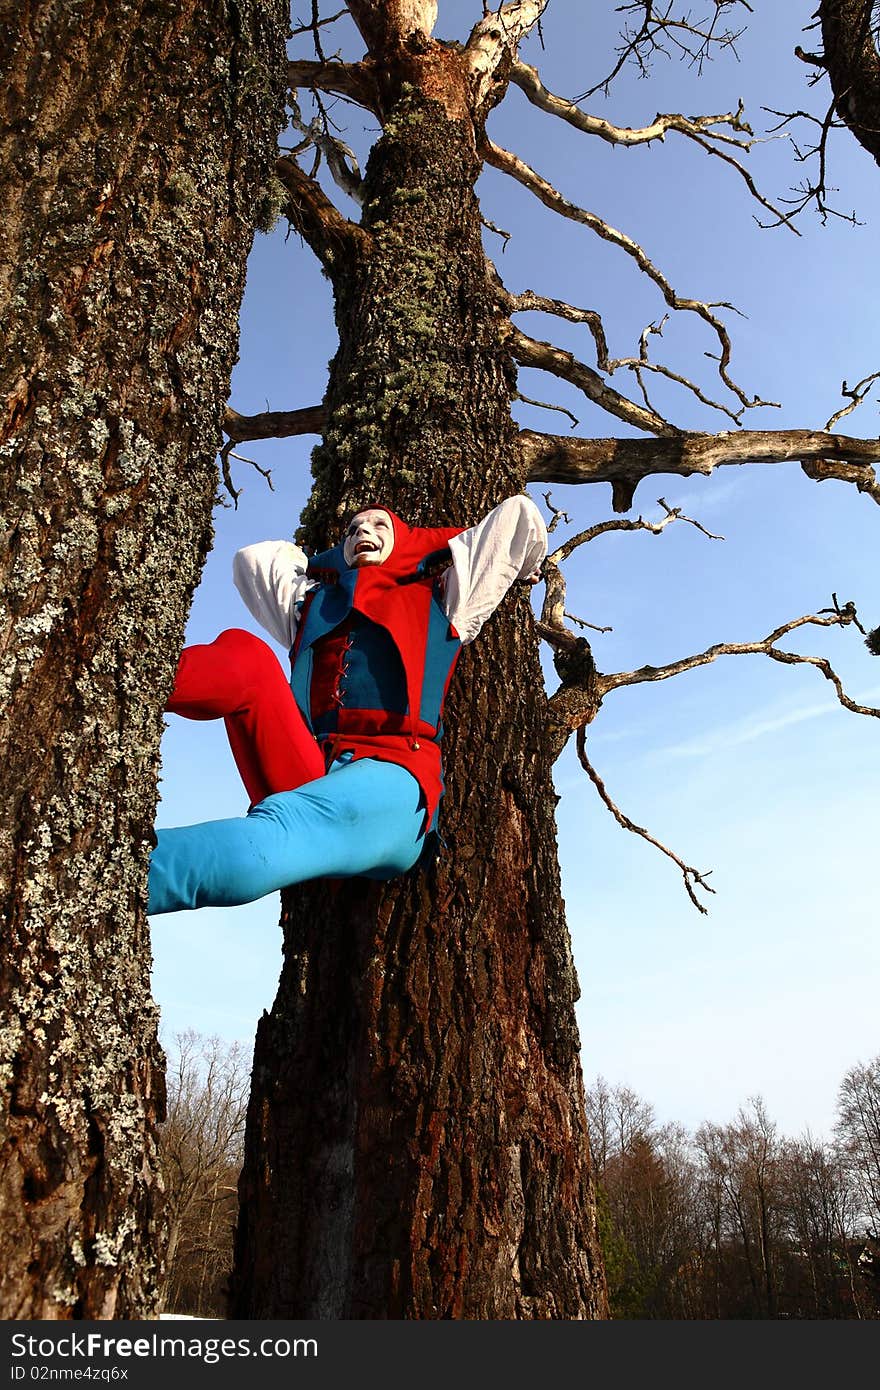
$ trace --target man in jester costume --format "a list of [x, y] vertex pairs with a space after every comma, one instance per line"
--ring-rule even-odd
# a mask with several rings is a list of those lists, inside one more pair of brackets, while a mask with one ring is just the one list
[[385, 880], [409, 870], [425, 852], [435, 828], [443, 787], [440, 743], [443, 702], [460, 648], [474, 639], [516, 579], [535, 582], [547, 548], [547, 528], [530, 497], [508, 498], [471, 529], [410, 527], [389, 509], [372, 505], [356, 514], [338, 546], [310, 559], [290, 541], [269, 541], [247, 547], [235, 556], [234, 581], [253, 617], [290, 651], [292, 674], [289, 683], [273, 651], [260, 638], [240, 629], [225, 630], [213, 643], [184, 648], [168, 710], [193, 719], [223, 718], [232, 751], [251, 803], [247, 816], [159, 831], [150, 866], [148, 911], [156, 914], [191, 908], [242, 904], [308, 878], [361, 876]]

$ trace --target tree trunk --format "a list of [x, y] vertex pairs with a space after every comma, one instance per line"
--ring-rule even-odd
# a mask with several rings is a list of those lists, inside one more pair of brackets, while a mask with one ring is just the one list
[[[230, 1313], [238, 1318], [585, 1318], [605, 1315], [573, 1004], [577, 990], [560, 893], [545, 703], [528, 596], [521, 591], [509, 597], [459, 664], [446, 716], [447, 795], [441, 827], [447, 844], [437, 864], [381, 887], [364, 880], [315, 883], [284, 896], [285, 962], [276, 1002], [258, 1029]], [[315, 456], [315, 489], [304, 518], [304, 539], [319, 547], [338, 538], [343, 514], [352, 506], [384, 502], [416, 524], [471, 524], [504, 497], [521, 490], [526, 474], [509, 408], [516, 383], [487, 276], [474, 183], [479, 171], [473, 128], [448, 50], [443, 103], [435, 64], [397, 66], [397, 90], [387, 80], [384, 131], [367, 168], [363, 224], [326, 261], [334, 284], [341, 344], [330, 373], [327, 432]]]
[[81, 0], [75, 5], [49, 0], [2, 1], [2, 49], [10, 57], [1, 89], [3, 239], [0, 314], [7, 335], [0, 384], [3, 611], [0, 726], [0, 886], [4, 905], [0, 953], [0, 1316], [5, 1318], [138, 1317], [154, 1312], [161, 1240], [155, 1144], [165, 1090], [144, 914], [146, 863], [155, 804], [162, 706], [171, 682], [192, 592], [210, 541], [219, 422], [237, 345], [237, 315], [256, 211], [264, 198], [279, 120], [287, 14], [282, 0]]
[[880, 165], [880, 56], [877, 45], [877, 15], [874, 0], [822, 0], [818, 12], [822, 28], [824, 62], [828, 72], [834, 96], [836, 113], [875, 160]]

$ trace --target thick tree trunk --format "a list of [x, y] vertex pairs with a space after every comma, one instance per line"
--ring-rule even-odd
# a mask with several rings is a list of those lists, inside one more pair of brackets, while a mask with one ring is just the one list
[[824, 59], [834, 95], [837, 114], [867, 151], [880, 163], [880, 55], [877, 44], [878, 19], [874, 0], [821, 0], [818, 13], [821, 21]]
[[4, 922], [0, 939], [0, 1315], [6, 1318], [137, 1317], [153, 1312], [161, 1248], [155, 1127], [165, 1103], [144, 911], [145, 870], [155, 803], [162, 705], [172, 678], [190, 600], [210, 538], [219, 422], [237, 346], [237, 315], [255, 214], [269, 174], [279, 116], [287, 14], [282, 0], [79, 0], [3, 1], [1, 46], [10, 63], [1, 89], [3, 242], [0, 314], [6, 338], [0, 382], [3, 613], [0, 643], [0, 870]]
[[[231, 1307], [235, 1317], [410, 1318], [585, 1318], [605, 1315], [573, 1008], [576, 986], [560, 893], [543, 691], [528, 596], [511, 595], [459, 664], [447, 712], [444, 852], [434, 870], [413, 872], [383, 888], [364, 880], [310, 885], [284, 900], [285, 962], [276, 1003], [258, 1031]], [[386, 96], [386, 129], [368, 164], [363, 226], [331, 264], [342, 344], [331, 371], [328, 426], [315, 460], [316, 485], [305, 519], [305, 539], [319, 547], [338, 536], [341, 516], [350, 506], [385, 501], [413, 523], [471, 524], [500, 499], [520, 490], [526, 475], [509, 410], [515, 382], [486, 274], [474, 185], [478, 172], [472, 125], [419, 90], [415, 65], [408, 84]]]

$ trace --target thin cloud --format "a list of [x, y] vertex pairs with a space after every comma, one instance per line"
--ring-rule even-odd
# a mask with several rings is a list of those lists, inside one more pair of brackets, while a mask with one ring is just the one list
[[[657, 750], [655, 756], [661, 760], [710, 757], [798, 724], [824, 716], [840, 709], [839, 702], [833, 699], [784, 710], [775, 714], [756, 714], [745, 719], [704, 731], [696, 737]], [[855, 697], [859, 703], [866, 704], [880, 696], [880, 687], [875, 687]]]

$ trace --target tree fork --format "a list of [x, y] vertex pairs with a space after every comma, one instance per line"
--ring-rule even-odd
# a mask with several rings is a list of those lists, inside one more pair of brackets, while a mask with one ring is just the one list
[[[447, 711], [445, 849], [436, 865], [382, 886], [361, 881], [310, 884], [283, 896], [285, 959], [277, 1000], [258, 1030], [230, 1310], [235, 1318], [585, 1318], [605, 1315], [573, 1005], [577, 991], [559, 886], [545, 708], [530, 606], [522, 591], [508, 599], [460, 662]], [[341, 343], [330, 372], [325, 435], [314, 456], [315, 486], [300, 538], [319, 548], [337, 538], [343, 514], [368, 502], [385, 502], [414, 523], [470, 524], [503, 497], [520, 490], [527, 474], [509, 408], [516, 386], [481, 245], [473, 127], [416, 87], [407, 85], [391, 110], [366, 172], [363, 235], [332, 267]]]
[[237, 317], [253, 228], [264, 204], [282, 112], [287, 14], [282, 0], [84, 1], [74, 7], [33, 0], [3, 24], [8, 67], [2, 93], [3, 278], [0, 305], [6, 340], [0, 387], [3, 612], [0, 616], [2, 762], [0, 992], [0, 1317], [36, 1319], [142, 1317], [155, 1312], [162, 1239], [155, 1138], [164, 1107], [163, 1063], [150, 991], [144, 884], [155, 801], [163, 707], [182, 640], [185, 618], [210, 539], [220, 421], [237, 347]]

